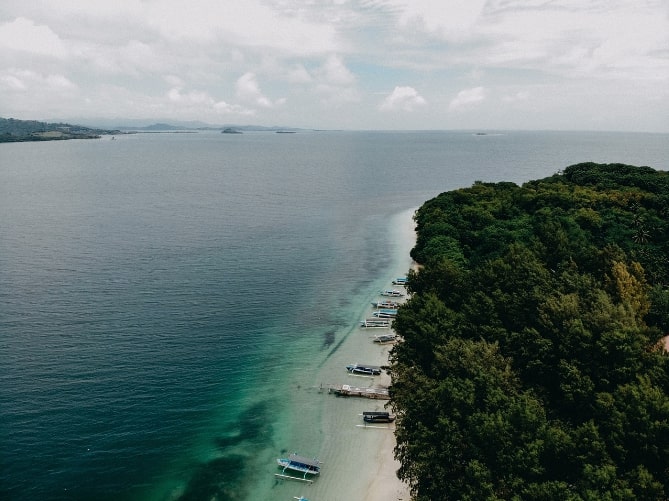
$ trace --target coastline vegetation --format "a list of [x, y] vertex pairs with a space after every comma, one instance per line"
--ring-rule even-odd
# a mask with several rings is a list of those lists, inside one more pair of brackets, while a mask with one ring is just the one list
[[669, 498], [669, 360], [661, 339], [669, 333], [669, 173], [648, 168], [617, 164], [585, 163], [571, 166], [548, 178], [518, 186], [512, 183], [476, 183], [471, 187], [444, 193], [425, 203], [416, 213], [417, 243], [411, 254], [421, 269], [409, 273], [410, 300], [401, 307], [393, 326], [403, 340], [391, 351], [392, 403], [397, 414], [395, 457], [401, 462], [398, 476], [409, 484], [413, 500], [665, 500]]
[[19, 120], [11, 118], [8, 119], [0, 117], [0, 143], [7, 142], [43, 141], [76, 139], [96, 139], [105, 134], [120, 134], [119, 130], [112, 130], [94, 129], [82, 126], [63, 123], [50, 123], [31, 120]]

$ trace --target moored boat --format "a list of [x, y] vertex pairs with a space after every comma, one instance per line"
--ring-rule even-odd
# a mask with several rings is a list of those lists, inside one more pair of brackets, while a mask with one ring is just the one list
[[398, 311], [399, 310], [395, 309], [386, 308], [384, 309], [380, 309], [373, 312], [372, 315], [376, 317], [383, 318], [392, 318], [396, 316]]
[[372, 318], [368, 318], [361, 321], [361, 327], [372, 328], [389, 328], [391, 324], [391, 320], [388, 318], [381, 318], [376, 317]]
[[381, 367], [377, 366], [365, 364], [353, 364], [345, 366], [349, 373], [353, 374], [366, 375], [381, 375]]
[[371, 303], [373, 307], [380, 308], [398, 308], [401, 304], [395, 301], [386, 300], [382, 300], [382, 301], [373, 302]]
[[389, 412], [381, 411], [364, 411], [363, 414], [363, 420], [367, 423], [389, 423], [394, 422], [395, 416], [390, 414]]
[[316, 459], [310, 459], [293, 453], [287, 458], [277, 458], [278, 467], [282, 467], [282, 473], [284, 473], [288, 470], [294, 471], [302, 474], [303, 475], [302, 479], [306, 479], [308, 475], [318, 475], [320, 472], [320, 466], [322, 463]]
[[386, 335], [381, 335], [375, 336], [373, 342], [381, 344], [390, 343], [394, 342], [398, 339], [396, 334], [384, 334]]
[[380, 296], [393, 297], [404, 297], [404, 293], [398, 290], [392, 289], [387, 289], [389, 290], [384, 290], [379, 292]]
[[406, 286], [408, 282], [408, 279], [405, 277], [399, 277], [392, 281], [392, 284], [395, 285]]

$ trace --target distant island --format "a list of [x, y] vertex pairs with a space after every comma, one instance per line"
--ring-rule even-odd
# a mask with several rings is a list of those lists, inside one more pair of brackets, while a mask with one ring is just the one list
[[242, 131], [235, 129], [237, 128], [230, 127], [228, 127], [224, 129], [223, 128], [222, 133], [227, 134], [242, 134]]
[[96, 139], [104, 135], [120, 134], [120, 130], [109, 130], [92, 128], [64, 123], [50, 123], [31, 120], [24, 120], [0, 118], [0, 142], [16, 142], [39, 141], [65, 140], [72, 139]]

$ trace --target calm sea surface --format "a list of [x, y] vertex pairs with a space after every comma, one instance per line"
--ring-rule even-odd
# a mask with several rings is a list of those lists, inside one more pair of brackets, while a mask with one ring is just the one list
[[[297, 445], [319, 455], [323, 440], [318, 409], [323, 399], [313, 399], [314, 419], [310, 421], [308, 406], [291, 406], [292, 386], [283, 383], [303, 374], [306, 385], [315, 383], [327, 361], [333, 359], [360, 317], [361, 303], [399, 273], [391, 217], [416, 207], [443, 191], [471, 185], [475, 180], [520, 182], [548, 176], [573, 163], [585, 161], [628, 163], [669, 170], [669, 135], [653, 134], [516, 132], [481, 136], [465, 132], [315, 132], [291, 134], [255, 133], [139, 134], [94, 140], [0, 145], [0, 498], [13, 500], [56, 499], [275, 499], [263, 486], [276, 469], [273, 458]], [[303, 434], [290, 423], [301, 422]]]

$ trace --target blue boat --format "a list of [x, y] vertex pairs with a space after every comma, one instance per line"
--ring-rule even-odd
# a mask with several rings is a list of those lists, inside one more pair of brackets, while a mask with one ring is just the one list
[[372, 313], [373, 316], [381, 318], [391, 318], [396, 316], [398, 311], [397, 309], [393, 309], [383, 308], [377, 310]]
[[377, 366], [365, 364], [352, 364], [345, 367], [350, 373], [355, 374], [372, 376], [381, 374], [381, 367]]

